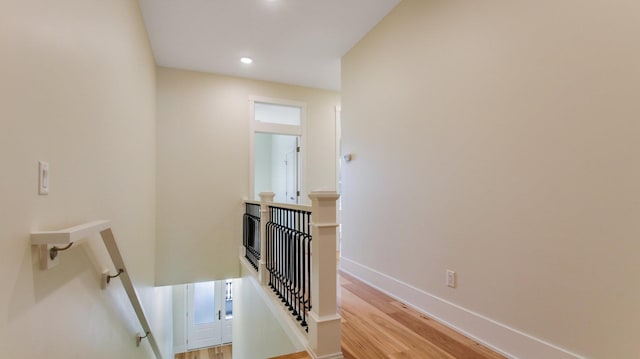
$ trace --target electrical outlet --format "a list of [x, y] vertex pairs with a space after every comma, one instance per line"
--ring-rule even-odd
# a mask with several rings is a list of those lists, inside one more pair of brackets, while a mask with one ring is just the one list
[[446, 273], [446, 284], [447, 286], [452, 288], [456, 288], [456, 272], [451, 270], [447, 270]]

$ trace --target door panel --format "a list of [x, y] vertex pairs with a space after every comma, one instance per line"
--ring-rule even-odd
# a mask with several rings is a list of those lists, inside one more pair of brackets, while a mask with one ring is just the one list
[[232, 280], [227, 281], [207, 282], [187, 284], [187, 349], [191, 350], [200, 348], [216, 346], [225, 343], [231, 343], [232, 339], [231, 333], [233, 316], [232, 311]]
[[286, 203], [293, 204], [298, 204], [298, 198], [297, 193], [298, 189], [297, 182], [297, 151], [295, 147], [286, 153], [285, 165], [286, 197]]
[[300, 141], [299, 136], [286, 135], [267, 133], [256, 133], [254, 139], [254, 180], [253, 178], [255, 199], [259, 201], [259, 192], [271, 192], [275, 193], [274, 202], [297, 204], [299, 199], [298, 192], [300, 189], [299, 175], [301, 162], [298, 150]]
[[224, 308], [222, 318], [222, 338], [221, 340], [223, 344], [230, 343], [232, 342], [232, 333], [233, 311], [233, 284], [232, 280], [222, 281], [221, 284], [224, 284], [224, 292], [223, 298]]
[[220, 321], [217, 316], [217, 307], [218, 303], [215, 299], [217, 293], [215, 282], [205, 282], [201, 283], [188, 284], [188, 344], [187, 346], [189, 350], [199, 348], [217, 345], [219, 344], [220, 330]]

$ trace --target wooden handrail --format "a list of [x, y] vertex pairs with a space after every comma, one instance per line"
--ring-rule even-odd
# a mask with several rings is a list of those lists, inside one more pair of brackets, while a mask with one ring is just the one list
[[141, 303], [114, 237], [111, 227], [111, 221], [107, 220], [99, 220], [68, 228], [56, 231], [41, 231], [31, 233], [31, 244], [39, 247], [40, 251], [41, 268], [45, 270], [57, 264], [59, 260], [56, 256], [51, 254], [54, 248], [56, 252], [64, 249], [56, 247], [56, 245], [63, 245], [68, 247], [75, 243], [78, 243], [87, 239], [91, 236], [99, 233], [114, 265], [118, 274], [111, 276], [103, 272], [102, 281], [102, 289], [106, 288], [109, 277], [114, 278], [117, 276], [122, 282], [123, 286], [138, 319], [146, 336], [136, 335], [136, 345], [143, 339], [147, 338], [152, 349], [158, 359], [163, 359], [160, 350], [153, 334]]

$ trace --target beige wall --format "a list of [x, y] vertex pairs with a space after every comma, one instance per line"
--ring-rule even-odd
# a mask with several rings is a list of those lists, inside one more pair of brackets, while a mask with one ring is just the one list
[[339, 93], [280, 84], [164, 68], [158, 68], [157, 89], [157, 153], [157, 227], [158, 245], [156, 269], [157, 273], [156, 281], [160, 284], [175, 284], [238, 277], [238, 248], [241, 244], [242, 199], [249, 197], [249, 96], [259, 96], [304, 102], [307, 106], [307, 167], [305, 189], [335, 188], [335, 106], [339, 104]]
[[[343, 167], [343, 256], [438, 297], [560, 347], [592, 358], [634, 358], [640, 356], [640, 167], [640, 49], [635, 34], [640, 33], [640, 3], [636, 1], [483, 1], [405, 0], [342, 59], [342, 114], [344, 151], [354, 153], [354, 160]], [[446, 268], [458, 271], [459, 288], [451, 289], [444, 286]]]
[[[40, 271], [34, 259], [29, 236], [30, 231], [58, 229], [96, 219], [112, 219], [115, 236], [142, 299], [165, 355], [171, 353], [171, 318], [166, 318], [171, 298], [170, 290], [154, 289], [155, 179], [155, 66], [136, 0], [71, 0], [49, 1], [22, 0], [0, 2], [0, 164], [0, 273], [0, 356], [10, 358], [138, 358], [153, 357], [147, 343], [136, 349], [133, 337], [140, 328], [120, 284], [116, 282], [107, 292], [99, 290], [99, 275], [82, 245], [60, 254], [61, 265], [48, 271]], [[51, 193], [47, 196], [37, 196], [38, 160], [49, 161], [51, 168]]]

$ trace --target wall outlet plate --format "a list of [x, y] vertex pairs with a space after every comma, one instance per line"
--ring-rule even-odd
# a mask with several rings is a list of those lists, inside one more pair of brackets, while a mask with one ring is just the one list
[[447, 286], [452, 288], [456, 288], [456, 272], [451, 270], [447, 270], [446, 273], [446, 284]]

